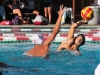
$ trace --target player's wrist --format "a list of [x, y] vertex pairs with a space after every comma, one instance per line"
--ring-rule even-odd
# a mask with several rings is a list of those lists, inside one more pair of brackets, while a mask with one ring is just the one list
[[59, 13], [59, 17], [62, 17], [61, 13], [60, 15]]
[[80, 26], [80, 24], [76, 22], [77, 23], [71, 24], [73, 25], [70, 27], [74, 28], [78, 28], [76, 27]]
[[79, 25], [80, 25], [80, 22], [79, 21], [74, 24]]

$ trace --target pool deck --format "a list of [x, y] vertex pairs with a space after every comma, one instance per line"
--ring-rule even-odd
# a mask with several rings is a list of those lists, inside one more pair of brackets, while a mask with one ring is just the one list
[[[9, 28], [10, 26], [10, 28], [14, 27], [27, 28], [27, 27], [30, 28], [30, 27], [35, 28], [53, 28], [55, 24], [42, 25], [38, 25], [38, 26], [31, 24], [25, 24], [23, 25], [9, 25], [3, 26], [5, 25], [0, 25], [0, 28]], [[100, 24], [96, 25], [92, 24], [94, 25], [90, 24], [92, 25], [86, 24], [81, 24], [83, 25], [79, 26], [79, 28], [100, 28]], [[69, 24], [65, 24], [60, 26], [63, 28], [66, 27], [64, 28], [71, 27], [71, 25]]]

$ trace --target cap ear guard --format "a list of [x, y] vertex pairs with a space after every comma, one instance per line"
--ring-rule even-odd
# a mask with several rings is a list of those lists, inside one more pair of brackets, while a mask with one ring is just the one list
[[40, 34], [33, 34], [32, 39], [32, 43], [35, 44], [42, 44], [43, 40], [43, 36]]
[[39, 38], [42, 40], [43, 40], [43, 36], [40, 34], [38, 34]]

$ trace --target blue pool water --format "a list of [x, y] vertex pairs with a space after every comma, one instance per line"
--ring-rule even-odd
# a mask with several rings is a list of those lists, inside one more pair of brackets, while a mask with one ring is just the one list
[[99, 64], [100, 60], [100, 48], [98, 44], [93, 44], [87, 43], [83, 46], [80, 49], [80, 50], [82, 54], [82, 56], [80, 56], [74, 55], [67, 51], [63, 51], [56, 53], [55, 51], [59, 45], [57, 44], [52, 43], [50, 47], [50, 55], [49, 59], [45, 59], [37, 57], [30, 57], [23, 55], [23, 51], [24, 52], [32, 48], [34, 46], [30, 43], [25, 43], [27, 44], [0, 44], [0, 62], [3, 62], [13, 67], [4, 68], [0, 68], [0, 71], [4, 72], [3, 73], [3, 75], [94, 75], [94, 71], [97, 65]]

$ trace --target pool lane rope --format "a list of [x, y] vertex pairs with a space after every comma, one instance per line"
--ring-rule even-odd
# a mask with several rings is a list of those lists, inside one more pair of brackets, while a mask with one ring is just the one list
[[[50, 36], [52, 34], [48, 33], [50, 34], [44, 33], [42, 32], [48, 32], [46, 31], [50, 32], [53, 30], [51, 29], [42, 29], [38, 28], [32, 29], [28, 29], [14, 28], [10, 29], [12, 28], [8, 29], [0, 29], [1, 32], [8, 32], [6, 33], [0, 33], [0, 43], [17, 43], [28, 42], [32, 42], [32, 38], [33, 32], [37, 32], [40, 31], [40, 34], [41, 32], [44, 38], [44, 40]], [[97, 43], [99, 43], [100, 39], [100, 29], [98, 28], [96, 29], [76, 29], [75, 32], [76, 30], [75, 36], [79, 34], [77, 33], [81, 34], [79, 33], [83, 33], [84, 34], [86, 38], [86, 42]], [[59, 30], [63, 32], [64, 32], [64, 33], [60, 33], [56, 35], [56, 37], [53, 42], [58, 43], [59, 43], [66, 39], [67, 35], [67, 34], [65, 34], [65, 31], [67, 33], [69, 30], [70, 29], [66, 29], [63, 28]], [[32, 33], [27, 33], [27, 32], [31, 32]], [[11, 33], [8, 33], [9, 32]]]
[[[0, 43], [22, 43], [23, 42], [24, 43], [24, 42], [32, 42], [32, 35], [29, 35], [29, 36], [2, 36], [0, 37]], [[100, 41], [100, 37], [99, 36], [85, 36], [86, 37], [86, 41], [89, 42], [93, 43], [94, 42], [95, 43], [95, 42], [99, 42]], [[52, 41], [58, 43], [61, 42], [67, 38], [67, 35], [65, 34], [62, 35], [62, 34], [58, 34], [55, 39]], [[44, 40], [47, 39], [51, 34], [48, 35], [48, 34], [43, 35]], [[76, 34], [77, 36], [78, 34]], [[94, 41], [96, 41], [94, 42]]]

